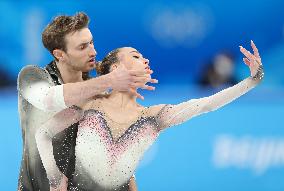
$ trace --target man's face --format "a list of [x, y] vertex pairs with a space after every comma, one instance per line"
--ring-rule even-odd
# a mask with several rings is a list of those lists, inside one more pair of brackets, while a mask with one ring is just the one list
[[92, 35], [89, 29], [87, 28], [83, 28], [83, 29], [76, 31], [73, 33], [68, 34], [65, 36], [66, 48], [66, 52], [65, 57], [66, 63], [70, 68], [71, 69], [77, 71], [87, 72], [91, 70], [95, 67], [96, 62], [95, 64], [96, 51], [94, 48], [93, 39]]

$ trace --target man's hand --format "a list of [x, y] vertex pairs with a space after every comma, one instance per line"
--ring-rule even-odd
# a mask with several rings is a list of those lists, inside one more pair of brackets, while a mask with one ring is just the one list
[[123, 64], [120, 64], [114, 71], [110, 73], [111, 79], [111, 87], [113, 90], [122, 91], [128, 91], [134, 95], [142, 99], [144, 99], [145, 98], [138, 93], [137, 93], [136, 89], [139, 88], [149, 90], [153, 90], [156, 88], [145, 84], [149, 82], [151, 83], [155, 83], [159, 82], [155, 79], [151, 79], [151, 74], [154, 72], [148, 68], [149, 67], [138, 69], [140, 70], [127, 70]]
[[55, 188], [51, 186], [50, 187], [50, 191], [67, 191], [68, 183], [68, 179], [63, 173], [63, 176], [61, 180], [61, 183]]

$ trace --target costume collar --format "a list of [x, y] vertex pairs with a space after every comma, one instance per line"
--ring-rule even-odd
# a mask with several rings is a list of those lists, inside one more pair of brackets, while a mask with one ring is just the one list
[[[54, 82], [56, 85], [60, 85], [63, 84], [63, 80], [59, 70], [57, 66], [55, 61], [53, 61], [49, 63], [46, 67], [46, 69], [52, 78]], [[83, 72], [82, 75], [83, 80], [87, 80], [91, 78], [89, 75], [89, 72]]]
[[63, 84], [63, 81], [59, 70], [57, 66], [55, 61], [53, 61], [49, 63], [46, 67], [46, 69], [50, 75], [56, 85], [60, 85]]

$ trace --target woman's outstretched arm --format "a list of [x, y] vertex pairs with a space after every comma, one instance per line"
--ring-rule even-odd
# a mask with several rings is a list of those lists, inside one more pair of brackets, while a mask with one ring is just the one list
[[245, 55], [244, 61], [248, 66], [250, 68], [251, 76], [247, 78], [235, 85], [210, 96], [197, 99], [192, 99], [188, 101], [175, 105], [162, 105], [154, 106], [149, 108], [152, 112], [157, 113], [156, 118], [159, 124], [161, 130], [168, 127], [172, 126], [177, 125], [198, 115], [212, 111], [216, 110], [221, 107], [231, 102], [242, 95], [248, 92], [262, 81], [264, 74], [263, 69], [258, 51], [256, 47], [252, 41], [251, 43], [254, 53], [253, 55], [248, 51], [242, 47], [240, 47], [240, 51]]
[[58, 133], [62, 131], [78, 121], [82, 118], [83, 114], [83, 110], [77, 108], [74, 106], [64, 110], [60, 112], [55, 115], [40, 127], [37, 131], [35, 136], [38, 150], [50, 184], [50, 190], [67, 190], [67, 183], [68, 179], [59, 169], [57, 165], [55, 160], [53, 151], [52, 138]]

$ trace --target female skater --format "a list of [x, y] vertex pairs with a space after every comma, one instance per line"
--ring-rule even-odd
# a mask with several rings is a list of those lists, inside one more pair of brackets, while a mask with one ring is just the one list
[[[144, 107], [138, 104], [135, 97], [127, 92], [120, 92], [114, 91], [109, 94], [97, 97], [78, 107], [70, 107], [66, 112], [60, 112], [42, 126], [36, 135], [37, 145], [51, 185], [55, 188], [63, 188], [66, 184], [66, 178], [63, 173], [59, 170], [54, 160], [51, 139], [58, 133], [79, 120], [79, 126], [77, 134], [76, 151], [76, 167], [71, 186], [69, 184], [69, 190], [91, 191], [112, 190], [131, 190], [132, 188], [128, 184], [140, 160], [144, 153], [156, 139], [161, 131], [167, 128], [181, 123], [203, 113], [215, 110], [227, 104], [246, 93], [260, 83], [264, 75], [260, 57], [257, 48], [251, 40], [254, 55], [242, 47], [240, 47], [240, 51], [245, 55], [244, 62], [249, 67], [251, 76], [231, 87], [223, 90], [211, 96], [197, 99], [193, 99], [176, 105], [164, 104], [147, 107]], [[139, 67], [148, 67], [149, 61], [142, 56], [137, 50], [133, 48], [126, 47], [117, 49], [109, 53], [98, 67], [98, 73], [102, 75], [106, 74], [115, 69], [122, 64], [129, 70]]]

